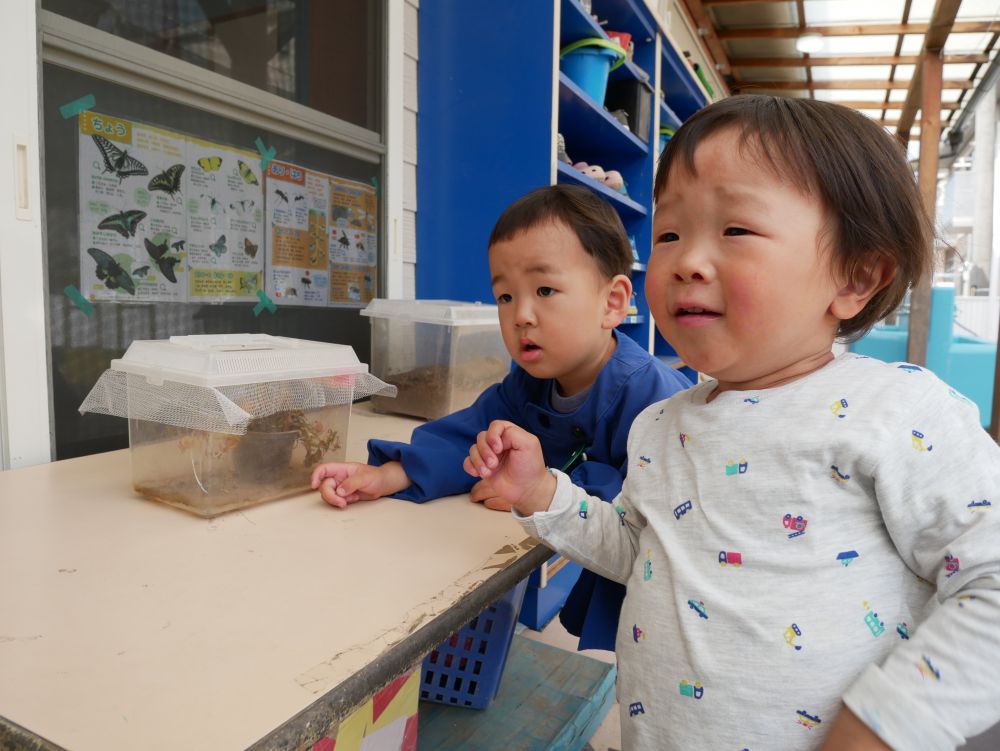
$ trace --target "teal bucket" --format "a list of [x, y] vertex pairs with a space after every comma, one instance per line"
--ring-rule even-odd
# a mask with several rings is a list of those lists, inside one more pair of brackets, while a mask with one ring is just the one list
[[603, 106], [610, 72], [624, 62], [624, 51], [618, 46], [600, 39], [581, 41], [568, 46], [561, 53], [560, 70], [599, 105]]

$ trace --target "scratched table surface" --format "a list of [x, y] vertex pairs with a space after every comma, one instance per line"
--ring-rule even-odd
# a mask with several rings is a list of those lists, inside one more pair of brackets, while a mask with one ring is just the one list
[[[510, 515], [490, 511], [460, 495], [421, 505], [388, 499], [352, 505], [342, 512], [329, 507], [313, 492], [244, 509], [209, 520], [136, 496], [131, 489], [128, 451], [118, 451], [0, 473], [0, 747], [97, 749], [307, 748], [319, 724], [338, 720], [485, 606], [483, 591], [495, 599], [549, 554], [526, 537]], [[372, 413], [365, 405], [355, 405], [349, 432], [348, 458], [365, 459], [365, 439], [374, 436], [406, 440], [417, 421]]]

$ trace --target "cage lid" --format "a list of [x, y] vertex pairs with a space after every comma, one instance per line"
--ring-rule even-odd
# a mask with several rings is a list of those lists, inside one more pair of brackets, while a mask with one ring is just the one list
[[150, 421], [184, 428], [240, 435], [250, 430], [253, 420], [283, 411], [316, 409], [345, 404], [376, 394], [395, 397], [397, 389], [369, 373], [365, 364], [359, 362], [350, 346], [255, 334], [175, 336], [167, 340], [134, 340], [123, 357], [112, 361], [79, 407], [80, 414], [90, 412]]
[[409, 300], [376, 298], [371, 300], [367, 307], [361, 310], [361, 314], [369, 317], [388, 318], [407, 321], [438, 324], [450, 326], [477, 325], [498, 325], [498, 310], [497, 305], [448, 300]]
[[137, 340], [132, 342], [122, 358], [110, 361], [112, 370], [143, 376], [151, 383], [162, 384], [165, 380], [207, 387], [367, 373], [367, 366], [359, 361], [351, 346], [258, 334], [172, 336], [169, 340]]

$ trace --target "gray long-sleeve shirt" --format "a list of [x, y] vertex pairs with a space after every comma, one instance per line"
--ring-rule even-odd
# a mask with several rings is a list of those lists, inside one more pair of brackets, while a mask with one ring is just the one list
[[627, 749], [817, 749], [844, 703], [896, 749], [949, 749], [1000, 720], [1000, 508], [1000, 449], [981, 428], [975, 406], [926, 370], [847, 354], [799, 381], [757, 392], [727, 391], [706, 402], [716, 383], [708, 382], [647, 408], [634, 422], [628, 442], [629, 470], [621, 496], [612, 504], [597, 502], [557, 472], [557, 490], [549, 510], [521, 520], [528, 532], [595, 572], [628, 585], [617, 638], [623, 742]]

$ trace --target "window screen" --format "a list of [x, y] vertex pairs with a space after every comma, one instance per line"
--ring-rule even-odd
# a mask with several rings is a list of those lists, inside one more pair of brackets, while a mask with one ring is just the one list
[[[380, 166], [225, 118], [47, 63], [43, 67], [47, 281], [55, 428], [56, 459], [62, 459], [128, 446], [126, 421], [93, 414], [80, 416], [76, 409], [111, 360], [121, 356], [134, 339], [163, 339], [173, 335], [212, 333], [262, 333], [352, 345], [363, 363], [369, 360], [369, 321], [357, 314], [363, 299], [351, 307], [301, 306], [292, 301], [255, 316], [253, 301], [216, 304], [158, 299], [143, 302], [140, 296], [118, 292], [118, 300], [95, 302], [88, 317], [64, 290], [81, 285], [81, 236], [89, 230], [82, 220], [81, 184], [81, 147], [92, 148], [76, 117], [64, 119], [59, 115], [59, 105], [92, 93], [98, 110], [110, 117], [153, 126], [166, 132], [190, 136], [191, 141], [253, 151], [256, 138], [278, 151], [275, 160], [297, 165], [307, 170], [370, 186], [377, 182]], [[150, 190], [151, 201], [176, 201], [185, 212], [194, 197], [171, 193], [168, 168], [157, 189]], [[115, 169], [127, 171], [122, 148], [112, 154], [111, 172], [103, 175], [104, 183], [117, 184]], [[283, 201], [275, 192], [279, 184], [268, 180], [261, 192], [266, 200]], [[141, 179], [143, 189], [159, 176], [150, 164]], [[128, 216], [123, 227], [108, 231], [108, 238], [128, 237]], [[374, 223], [375, 237], [382, 238], [379, 210], [367, 218]], [[108, 167], [94, 150], [95, 173], [104, 173]], [[109, 215], [129, 209], [109, 199]], [[241, 244], [237, 248], [229, 237], [229, 253], [246, 253]], [[150, 251], [143, 264], [155, 267], [156, 254]], [[249, 210], [247, 206], [226, 206], [231, 213]], [[292, 190], [286, 188], [284, 197], [294, 202]], [[130, 269], [139, 286], [136, 267]], [[205, 171], [216, 166], [207, 162]]]

